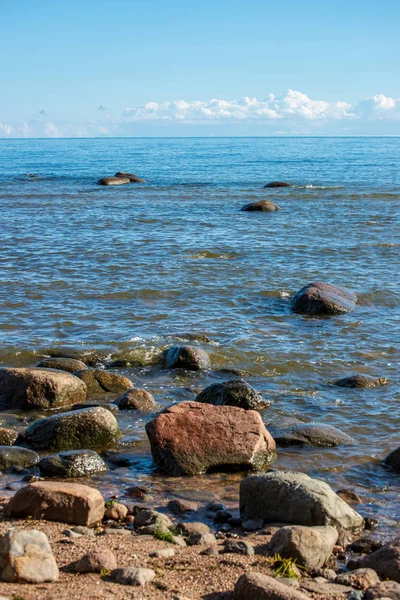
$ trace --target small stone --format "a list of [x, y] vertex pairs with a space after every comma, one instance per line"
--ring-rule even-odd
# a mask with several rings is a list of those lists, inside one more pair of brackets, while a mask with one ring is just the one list
[[37, 453], [31, 450], [18, 446], [0, 446], [0, 470], [5, 470], [11, 467], [29, 468], [39, 463], [39, 457]]
[[228, 520], [228, 524], [233, 528], [237, 528], [241, 527], [243, 523], [243, 519], [240, 517], [232, 517]]
[[263, 188], [277, 188], [288, 187], [292, 187], [292, 184], [286, 183], [288, 182], [276, 181], [272, 181], [263, 186], [265, 187]]
[[200, 522], [182, 522], [177, 525], [176, 529], [184, 534], [184, 535], [189, 536], [196, 533], [210, 533], [210, 527], [204, 523]]
[[218, 543], [214, 535], [210, 533], [193, 533], [187, 538], [186, 542], [188, 546], [200, 545], [205, 544], [214, 544]]
[[131, 536], [133, 532], [132, 531], [131, 529], [128, 529], [113, 527], [111, 528], [105, 528], [103, 531], [103, 535], [110, 536], [120, 535], [127, 536]]
[[37, 530], [22, 530], [12, 529], [3, 535], [0, 541], [0, 578], [2, 581], [22, 583], [40, 583], [57, 581], [59, 574], [58, 568], [46, 535], [42, 532]]
[[349, 546], [350, 550], [356, 553], [364, 554], [368, 554], [382, 547], [382, 542], [370, 536], [364, 536], [352, 542]]
[[148, 495], [151, 491], [150, 488], [143, 486], [132, 486], [128, 488], [127, 489], [125, 493], [128, 497], [129, 496], [137, 498], [143, 498], [144, 495]]
[[379, 522], [377, 519], [370, 517], [366, 517], [365, 520], [365, 529], [368, 530], [373, 530], [379, 527]]
[[98, 185], [107, 186], [116, 186], [130, 183], [130, 179], [127, 177], [101, 177], [97, 182]]
[[114, 401], [120, 410], [138, 410], [144, 413], [151, 412], [155, 410], [156, 404], [154, 398], [151, 393], [144, 389], [138, 388], [133, 388], [124, 393], [121, 397]]
[[400, 583], [400, 537], [399, 537], [392, 540], [377, 550], [365, 556], [358, 561], [360, 568], [370, 568], [376, 571], [379, 577], [384, 580], [388, 579]]
[[211, 546], [200, 552], [200, 555], [209, 556], [219, 556], [219, 552], [218, 548], [214, 546]]
[[232, 516], [232, 515], [229, 511], [225, 510], [220, 510], [215, 513], [214, 520], [215, 523], [226, 523]]
[[248, 410], [262, 410], [266, 408], [270, 405], [270, 401], [266, 400], [262, 395], [254, 389], [246, 382], [241, 379], [234, 379], [221, 383], [216, 383], [211, 385], [206, 388], [196, 397], [195, 402], [210, 404], [216, 406], [232, 406]]
[[354, 570], [348, 573], [343, 573], [337, 576], [336, 582], [344, 585], [348, 585], [360, 590], [364, 590], [379, 583], [380, 580], [377, 574], [373, 569], [367, 568], [362, 568]]
[[196, 504], [187, 501], [183, 501], [179, 499], [175, 499], [168, 502], [167, 507], [170, 511], [176, 515], [183, 515], [188, 513], [192, 513], [196, 511]]
[[15, 444], [18, 438], [18, 433], [16, 430], [2, 427], [0, 427], [0, 445], [3, 446], [11, 446]]
[[62, 534], [65, 536], [71, 538], [78, 538], [83, 537], [82, 534], [76, 532], [71, 529], [67, 529], [62, 532]]
[[400, 596], [400, 583], [390, 580], [388, 581], [383, 581], [367, 589], [364, 596], [364, 600], [386, 600], [390, 599], [395, 600], [399, 600]]
[[223, 553], [231, 553], [245, 555], [254, 555], [255, 551], [253, 546], [249, 543], [244, 541], [227, 540], [224, 545]]
[[208, 512], [216, 512], [222, 510], [226, 510], [226, 505], [220, 502], [212, 501], [205, 506], [205, 510]]
[[39, 368], [43, 368], [60, 370], [72, 373], [77, 372], [75, 371], [86, 369], [86, 364], [81, 361], [77, 359], [70, 358], [64, 357], [53, 357], [42, 360], [37, 366]]
[[331, 555], [338, 536], [337, 530], [331, 526], [308, 527], [295, 525], [280, 528], [274, 535], [268, 544], [267, 548], [267, 552], [270, 556], [279, 555], [285, 558], [294, 559], [301, 566], [307, 569], [317, 569], [322, 567]]
[[264, 525], [264, 519], [255, 517], [255, 518], [250, 519], [246, 519], [246, 520], [242, 522], [242, 529], [249, 532], [256, 531], [262, 529]]
[[127, 517], [128, 513], [128, 508], [124, 504], [115, 502], [111, 502], [108, 506], [107, 504], [104, 517], [106, 519], [110, 519], [115, 521], [119, 521], [123, 520]]
[[193, 346], [173, 346], [166, 350], [164, 357], [164, 368], [168, 369], [177, 368], [192, 370], [208, 370], [211, 366], [211, 362], [207, 353], [200, 348]]
[[103, 571], [111, 571], [117, 568], [117, 558], [112, 550], [105, 548], [98, 548], [92, 550], [86, 554], [79, 560], [71, 564], [73, 570], [77, 573], [100, 573]]
[[158, 528], [169, 529], [173, 526], [172, 522], [167, 515], [165, 515], [157, 511], [152, 510], [142, 509], [136, 514], [134, 524], [135, 530], [141, 529], [145, 527], [154, 526], [154, 528]]
[[113, 581], [117, 583], [122, 585], [143, 586], [155, 579], [156, 573], [152, 569], [144, 568], [127, 567], [123, 568], [118, 568], [112, 571], [110, 575]]
[[88, 395], [105, 394], [109, 393], [116, 394], [122, 393], [134, 387], [132, 382], [127, 377], [101, 369], [87, 369], [78, 371], [73, 374], [86, 384]]
[[337, 495], [345, 501], [346, 503], [350, 505], [363, 503], [362, 499], [354, 491], [347, 489], [342, 489], [337, 491]]
[[153, 558], [167, 558], [171, 557], [175, 555], [175, 551], [171, 548], [167, 548], [159, 550], [150, 553], [149, 556]]

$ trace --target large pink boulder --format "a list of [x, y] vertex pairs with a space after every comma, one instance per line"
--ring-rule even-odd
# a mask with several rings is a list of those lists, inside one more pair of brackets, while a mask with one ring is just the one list
[[275, 459], [275, 442], [265, 427], [258, 412], [230, 406], [217, 406], [192, 402], [183, 402], [165, 409], [157, 418], [146, 425], [146, 431], [150, 441], [154, 461], [160, 467], [172, 475], [194, 475], [204, 473], [211, 469], [223, 470], [224, 467], [233, 467], [247, 469], [263, 469]]

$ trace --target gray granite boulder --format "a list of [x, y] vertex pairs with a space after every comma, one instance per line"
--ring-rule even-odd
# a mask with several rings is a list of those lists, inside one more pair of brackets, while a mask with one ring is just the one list
[[356, 294], [344, 288], [321, 282], [314, 282], [302, 288], [292, 299], [292, 310], [298, 313], [312, 315], [328, 316], [351, 312], [355, 309], [357, 300]]
[[271, 557], [278, 554], [284, 558], [289, 558], [295, 560], [297, 564], [307, 569], [319, 569], [324, 565], [331, 555], [338, 538], [338, 532], [333, 526], [321, 526], [309, 527], [298, 525], [281, 527], [273, 536], [267, 547], [267, 552]]
[[211, 385], [206, 388], [196, 397], [194, 401], [219, 406], [225, 405], [238, 407], [247, 410], [263, 410], [271, 404], [260, 393], [255, 390], [246, 382], [241, 379], [234, 379], [221, 383], [216, 383]]
[[323, 447], [330, 447], [349, 444], [356, 444], [355, 440], [345, 433], [334, 427], [323, 423], [302, 423], [277, 430], [273, 436], [275, 441], [278, 446], [305, 445], [309, 445]]
[[201, 348], [194, 346], [173, 346], [166, 350], [164, 356], [164, 368], [168, 369], [179, 368], [196, 371], [199, 370], [208, 370], [211, 366], [211, 362], [207, 353]]

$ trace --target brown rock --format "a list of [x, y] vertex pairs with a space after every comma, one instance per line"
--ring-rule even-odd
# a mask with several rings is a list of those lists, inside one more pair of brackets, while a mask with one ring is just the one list
[[16, 430], [0, 427], [0, 446], [10, 446], [15, 444], [17, 440], [18, 436], [18, 432]]
[[368, 388], [375, 387], [388, 384], [388, 380], [384, 378], [373, 377], [371, 376], [359, 374], [356, 374], [351, 376], [340, 379], [334, 382], [334, 385], [341, 387], [352, 388]]
[[110, 519], [115, 521], [119, 521], [124, 520], [127, 516], [129, 511], [127, 507], [123, 504], [116, 502], [112, 502], [106, 507], [104, 518], [106, 519]]
[[342, 489], [337, 491], [337, 495], [348, 504], [350, 505], [355, 504], [362, 504], [363, 502], [361, 498], [354, 491], [347, 489]]
[[346, 573], [339, 574], [336, 579], [336, 583], [351, 586], [357, 589], [364, 590], [379, 583], [379, 578], [377, 574], [373, 569], [367, 568], [361, 568], [350, 572]]
[[104, 513], [104, 499], [98, 490], [88, 486], [79, 484], [62, 482], [35, 482], [22, 488], [14, 495], [6, 506], [4, 511], [7, 518], [24, 518], [29, 516], [35, 519], [43, 519], [57, 521], [79, 525], [92, 525], [102, 520]]
[[37, 368], [43, 368], [59, 370], [65, 371], [71, 373], [73, 373], [79, 370], [86, 369], [86, 364], [80, 360], [64, 357], [51, 357], [42, 360], [37, 366]]
[[182, 522], [177, 525], [176, 529], [180, 532], [182, 532], [185, 536], [189, 536], [196, 533], [210, 533], [210, 527], [204, 523], [200, 522]]
[[133, 384], [127, 377], [105, 370], [99, 369], [86, 369], [75, 372], [75, 376], [84, 381], [87, 387], [87, 393], [90, 395], [110, 393], [122, 393], [134, 387]]
[[128, 178], [130, 182], [145, 182], [145, 180], [138, 177], [134, 174], [127, 173], [119, 171], [115, 175], [115, 177], [124, 178]]
[[154, 398], [151, 393], [144, 389], [138, 388], [133, 388], [124, 393], [121, 397], [114, 401], [120, 410], [138, 410], [145, 413], [152, 412], [155, 408], [155, 402]]
[[113, 186], [125, 184], [129, 184], [131, 180], [127, 177], [102, 177], [104, 178], [100, 178], [97, 182], [98, 185], [109, 186]]
[[292, 311], [303, 314], [328, 316], [351, 312], [355, 308], [357, 300], [357, 296], [352, 292], [344, 288], [321, 282], [314, 282], [302, 288], [292, 299]]
[[193, 475], [207, 472], [211, 468], [236, 467], [241, 469], [262, 468], [271, 463], [275, 458], [275, 443], [265, 427], [259, 414], [255, 411], [228, 406], [215, 406], [193, 402], [183, 402], [165, 409], [157, 418], [146, 425], [146, 431], [150, 441], [153, 458], [158, 466], [173, 475]]
[[234, 596], [235, 600], [307, 600], [308, 596], [299, 591], [279, 582], [274, 578], [259, 572], [252, 571], [241, 576], [236, 583], [234, 591]]
[[198, 370], [208, 370], [211, 366], [211, 362], [207, 353], [202, 349], [195, 346], [191, 346], [175, 346], [171, 347], [165, 351], [164, 360], [164, 368], [168, 369], [175, 368], [179, 368], [197, 371]]
[[107, 548], [95, 548], [86, 554], [79, 560], [71, 564], [71, 568], [78, 573], [101, 573], [104, 571], [111, 571], [117, 568], [117, 559], [113, 551]]
[[[53, 582], [57, 580], [59, 576], [59, 571], [46, 535], [42, 532], [34, 529], [28, 530], [20, 530], [12, 529], [4, 534], [0, 541], [0, 579], [4, 581], [22, 583], [33, 583]], [[17, 598], [16, 594], [13, 598]]]
[[389, 599], [394, 600], [399, 600], [400, 596], [400, 584], [395, 581], [385, 581], [372, 586], [367, 589], [364, 596], [364, 600], [385, 600]]
[[39, 368], [0, 368], [0, 403], [5, 407], [29, 409], [39, 408], [51, 409], [86, 401], [86, 386], [80, 379], [69, 373]]
[[281, 208], [273, 202], [265, 200], [254, 202], [247, 204], [241, 208], [241, 211], [248, 212], [272, 212], [281, 210]]
[[379, 549], [365, 556], [358, 561], [358, 566], [361, 568], [370, 568], [376, 571], [380, 578], [392, 580], [400, 583], [400, 536], [386, 544]]

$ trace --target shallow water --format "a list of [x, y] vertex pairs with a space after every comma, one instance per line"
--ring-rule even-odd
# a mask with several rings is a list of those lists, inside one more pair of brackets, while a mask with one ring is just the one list
[[[0, 362], [3, 366], [35, 365], [49, 347], [64, 346], [101, 350], [130, 360], [137, 366], [117, 370], [152, 392], [160, 406], [194, 398], [196, 392], [210, 383], [231, 378], [217, 370], [234, 367], [248, 371], [247, 381], [273, 401], [262, 417], [271, 429], [300, 420], [330, 423], [356, 438], [358, 445], [330, 449], [280, 448], [276, 467], [304, 471], [327, 480], [335, 489], [351, 487], [365, 499], [359, 512], [380, 517], [385, 532], [400, 524], [399, 478], [380, 464], [388, 452], [399, 446], [400, 350], [399, 266], [400, 176], [400, 138], [243, 138], [189, 139], [9, 140], [0, 140], [0, 204], [2, 219], [0, 254]], [[133, 458], [131, 467], [114, 470], [95, 480], [106, 493], [120, 493], [124, 486], [147, 481], [159, 500], [170, 494], [199, 498], [236, 497], [240, 475], [216, 475], [174, 480], [154, 471], [143, 426], [148, 417], [121, 412], [121, 426], [134, 445], [123, 449]], [[348, 287], [360, 294], [356, 312], [331, 319], [313, 319], [290, 313], [290, 295], [315, 278]], [[205, 332], [212, 341], [201, 345], [212, 354], [213, 372], [201, 374], [166, 373], [156, 366], [160, 352], [186, 332]], [[370, 390], [335, 389], [329, 381], [356, 372], [390, 378], [390, 385]], [[98, 177], [113, 174], [118, 170], [134, 172], [149, 182], [111, 188], [96, 186]], [[240, 213], [243, 204], [262, 199], [274, 200], [283, 210], [273, 213]], [[3, 424], [16, 422], [21, 429], [34, 415], [3, 415]], [[294, 188], [263, 189], [263, 184], [276, 179], [293, 182]], [[18, 478], [6, 475], [4, 483]]]

